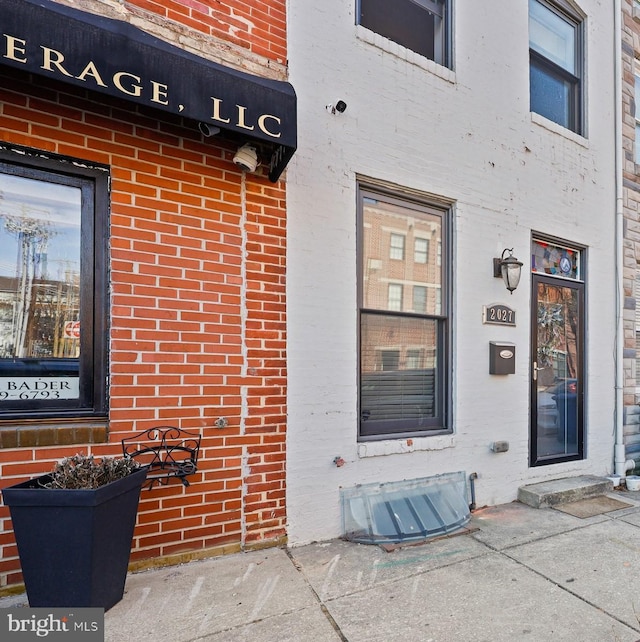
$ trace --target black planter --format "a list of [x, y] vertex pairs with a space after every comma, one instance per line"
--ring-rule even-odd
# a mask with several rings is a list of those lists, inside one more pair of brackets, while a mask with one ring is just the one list
[[107, 610], [119, 601], [123, 595], [141, 487], [145, 480], [147, 469], [143, 468], [127, 476], [96, 489], [68, 490], [42, 488], [41, 484], [51, 478], [46, 475], [2, 490], [4, 504], [9, 507], [30, 607], [101, 607]]

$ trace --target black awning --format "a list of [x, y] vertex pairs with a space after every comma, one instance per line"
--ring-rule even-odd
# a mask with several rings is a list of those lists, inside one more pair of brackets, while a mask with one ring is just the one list
[[147, 106], [169, 112], [238, 134], [243, 138], [266, 144], [272, 155], [269, 179], [276, 181], [296, 149], [296, 94], [290, 83], [259, 77], [232, 69], [196, 56], [149, 34], [125, 22], [91, 14], [46, 0], [0, 0], [0, 63]]

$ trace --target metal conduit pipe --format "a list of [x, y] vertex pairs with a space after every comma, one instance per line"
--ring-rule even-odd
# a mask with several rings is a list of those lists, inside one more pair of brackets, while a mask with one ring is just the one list
[[471, 502], [469, 506], [469, 511], [474, 511], [476, 508], [475, 482], [478, 477], [478, 473], [474, 472], [469, 475], [470, 490], [471, 496]]

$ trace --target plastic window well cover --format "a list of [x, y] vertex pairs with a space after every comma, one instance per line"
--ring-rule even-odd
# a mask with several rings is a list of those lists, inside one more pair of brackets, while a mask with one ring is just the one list
[[470, 513], [467, 495], [466, 473], [456, 472], [425, 478], [395, 482], [366, 484], [341, 489], [342, 521], [344, 537], [350, 541], [366, 544], [375, 544], [413, 542], [448, 533], [458, 529], [470, 520]]

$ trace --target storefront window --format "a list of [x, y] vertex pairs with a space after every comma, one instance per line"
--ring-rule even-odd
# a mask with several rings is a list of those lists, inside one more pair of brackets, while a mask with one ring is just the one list
[[55, 161], [28, 165], [5, 162], [0, 156], [0, 418], [63, 415], [101, 414], [105, 412], [106, 285], [105, 276], [106, 171], [83, 168], [78, 172], [66, 173], [70, 163], [60, 163], [58, 172], [50, 170]]

